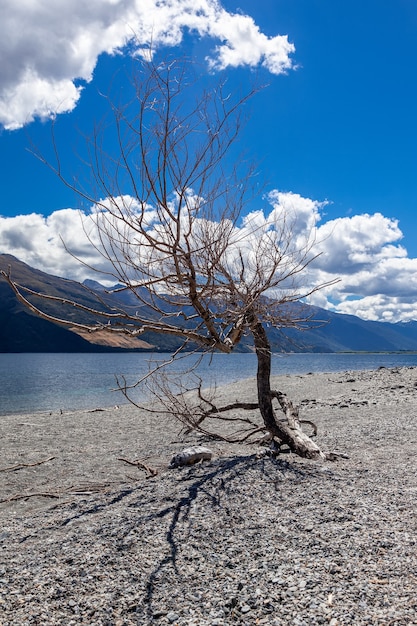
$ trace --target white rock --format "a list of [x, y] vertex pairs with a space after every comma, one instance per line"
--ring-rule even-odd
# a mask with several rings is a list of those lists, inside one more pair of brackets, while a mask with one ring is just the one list
[[212, 456], [212, 451], [208, 448], [201, 446], [195, 446], [186, 448], [172, 458], [170, 463], [170, 467], [173, 468], [187, 465], [191, 465], [205, 460], [211, 460]]

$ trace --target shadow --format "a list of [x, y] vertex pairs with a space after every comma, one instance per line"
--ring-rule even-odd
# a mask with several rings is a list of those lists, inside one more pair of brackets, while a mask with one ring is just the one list
[[[108, 501], [97, 504], [88, 509], [80, 511], [78, 514], [68, 517], [61, 522], [61, 526], [65, 526], [75, 521], [76, 520], [86, 516], [96, 514], [105, 509], [113, 505], [118, 503], [126, 497], [132, 494], [135, 490], [135, 488], [130, 488], [128, 489], [123, 489], [116, 493], [113, 498], [109, 499]], [[75, 502], [73, 506], [78, 508], [78, 506]]]
[[[320, 470], [315, 463], [303, 463], [267, 456], [248, 455], [229, 458], [219, 458], [213, 461], [166, 471], [139, 484], [101, 495], [97, 499], [74, 503], [64, 518], [60, 520], [59, 527], [66, 527], [70, 524], [101, 513], [112, 516], [112, 507], [123, 501], [125, 507], [124, 512], [117, 508], [118, 529], [111, 521], [111, 535], [113, 548], [122, 556], [140, 548], [142, 533], [149, 532], [148, 538], [153, 542], [153, 521], [165, 520], [163, 529], [156, 524], [156, 543], [162, 538], [162, 548], [157, 545], [145, 579], [141, 581], [141, 591], [126, 611], [126, 618], [139, 625], [152, 624], [165, 613], [158, 608], [158, 585], [165, 584], [172, 574], [181, 577], [181, 563], [184, 557], [182, 551], [193, 536], [193, 505], [200, 496], [204, 498], [196, 505], [208, 511], [217, 509], [225, 519], [239, 524], [235, 509], [230, 503], [241, 490], [244, 494], [246, 484], [254, 481], [253, 470], [260, 478], [260, 490], [270, 498], [279, 497], [280, 483], [288, 479], [297, 484], [308, 478], [320, 476]], [[107, 520], [98, 531], [105, 537], [109, 530], [109, 524]], [[259, 495], [253, 492], [254, 506]], [[58, 528], [56, 522], [51, 530]]]
[[[69, 505], [70, 509], [74, 510], [74, 514], [67, 517], [59, 523], [59, 527], [64, 527], [89, 515], [95, 515], [119, 502], [133, 493], [137, 488], [129, 488], [127, 489], [122, 489], [119, 491], [110, 495], [114, 496], [111, 499], [99, 502], [86, 509], [82, 508], [84, 502], [74, 502]], [[57, 524], [54, 522], [49, 525], [43, 524], [43, 531], [51, 531], [56, 530]], [[23, 543], [34, 536], [31, 533], [24, 536], [19, 540], [19, 543]], [[59, 504], [49, 508], [49, 512], [53, 512], [63, 505]], [[95, 494], [98, 496], [104, 496], [107, 494]]]
[[219, 459], [206, 465], [202, 464], [191, 467], [180, 468], [172, 471], [183, 472], [181, 483], [192, 483], [186, 486], [186, 494], [173, 505], [165, 508], [155, 513], [153, 517], [158, 518], [172, 515], [166, 535], [166, 539], [169, 549], [168, 554], [158, 562], [148, 577], [144, 602], [146, 606], [146, 616], [149, 623], [155, 623], [154, 598], [154, 593], [163, 572], [167, 568], [172, 567], [177, 575], [180, 574], [177, 561], [178, 554], [181, 543], [186, 543], [188, 537], [179, 535], [179, 540], [176, 532], [179, 521], [183, 522], [189, 520], [192, 505], [200, 494], [206, 494], [210, 507], [222, 509], [228, 514], [227, 495], [233, 488], [234, 480], [244, 481], [244, 476], [247, 471], [255, 467], [262, 473], [266, 482], [270, 482], [274, 489], [277, 490], [277, 470], [299, 480], [315, 472], [311, 466], [301, 467], [282, 459], [271, 457], [260, 458], [254, 455], [226, 459]]

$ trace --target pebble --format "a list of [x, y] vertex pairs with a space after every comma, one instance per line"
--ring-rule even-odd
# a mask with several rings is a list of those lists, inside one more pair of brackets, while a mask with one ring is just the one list
[[170, 623], [173, 623], [179, 620], [180, 619], [179, 615], [173, 612], [171, 612], [167, 614], [167, 618]]
[[[349, 452], [349, 458], [331, 464], [302, 460], [294, 456], [260, 457], [255, 449], [237, 445], [229, 456], [219, 456], [207, 464], [167, 471], [132, 484], [128, 490], [85, 495], [75, 502], [62, 502], [38, 512], [4, 520], [1, 536], [0, 589], [0, 626], [70, 626], [81, 623], [90, 626], [246, 626], [314, 626], [320, 624], [328, 626], [417, 626], [417, 518], [415, 511], [417, 472], [415, 445], [417, 438], [416, 402], [409, 394], [401, 404], [403, 390], [414, 387], [417, 371], [402, 371], [402, 387], [388, 392], [382, 373], [332, 374], [342, 393], [347, 378], [355, 378], [355, 385], [393, 401], [390, 411], [383, 407], [338, 409], [331, 400], [321, 401], [316, 395], [307, 415], [321, 424], [321, 444], [327, 449]], [[359, 391], [351, 401], [362, 401]]]

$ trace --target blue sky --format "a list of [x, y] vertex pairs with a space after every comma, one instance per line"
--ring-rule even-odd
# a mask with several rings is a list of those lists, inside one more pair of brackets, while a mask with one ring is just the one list
[[100, 92], [107, 92], [116, 75], [123, 90], [123, 77], [131, 72], [132, 60], [120, 47], [133, 31], [144, 46], [151, 38], [160, 50], [170, 54], [188, 53], [201, 65], [202, 84], [210, 73], [226, 75], [231, 88], [248, 87], [256, 76], [269, 85], [251, 101], [249, 122], [238, 141], [259, 164], [259, 171], [276, 201], [313, 215], [322, 242], [322, 259], [317, 270], [317, 279], [340, 277], [338, 285], [317, 295], [313, 303], [369, 319], [396, 321], [417, 319], [417, 105], [417, 2], [411, 0], [249, 0], [215, 2], [211, 0], [178, 0], [164, 3], [148, 2], [145, 15], [138, 0], [84, 2], [73, 0], [61, 1], [59, 12], [55, 1], [21, 3], [6, 0], [0, 35], [0, 55], [5, 61], [0, 69], [0, 138], [1, 164], [0, 252], [8, 252], [45, 271], [81, 279], [81, 272], [59, 246], [59, 235], [70, 241], [77, 238], [76, 197], [27, 150], [33, 142], [42, 152], [51, 153], [51, 129], [47, 113], [56, 112], [56, 125], [66, 147], [60, 154], [70, 172], [80, 168], [76, 155], [80, 139], [77, 128], [88, 131], [105, 110]]

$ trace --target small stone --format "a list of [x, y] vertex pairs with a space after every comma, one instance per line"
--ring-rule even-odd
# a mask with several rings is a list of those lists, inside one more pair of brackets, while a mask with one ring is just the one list
[[249, 605], [245, 604], [240, 608], [241, 613], [245, 614], [251, 611], [251, 607]]
[[173, 612], [169, 612], [166, 616], [169, 622], [172, 623], [173, 623], [179, 619], [179, 615], [177, 613]]

